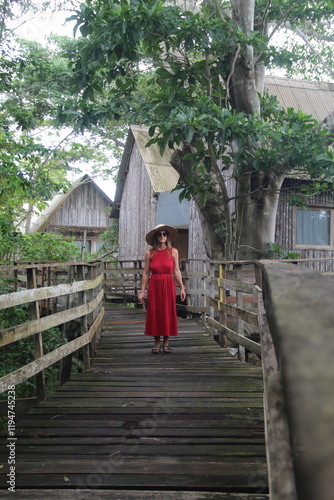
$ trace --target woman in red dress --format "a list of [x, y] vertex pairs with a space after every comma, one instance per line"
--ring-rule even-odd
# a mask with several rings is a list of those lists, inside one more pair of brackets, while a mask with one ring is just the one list
[[[148, 283], [148, 300], [146, 316], [145, 334], [153, 336], [155, 340], [155, 346], [152, 350], [152, 354], [158, 354], [161, 350], [165, 353], [170, 353], [169, 340], [169, 336], [178, 336], [178, 327], [176, 309], [176, 291], [174, 281], [174, 277], [180, 289], [180, 296], [182, 301], [186, 299], [186, 295], [179, 266], [178, 250], [172, 246], [172, 242], [177, 238], [178, 233], [175, 227], [161, 224], [157, 226], [146, 235], [146, 242], [153, 247], [145, 252], [145, 264], [142, 279], [141, 290], [138, 296], [138, 301], [143, 304], [146, 287]], [[163, 344], [161, 348], [161, 336], [163, 336]]]

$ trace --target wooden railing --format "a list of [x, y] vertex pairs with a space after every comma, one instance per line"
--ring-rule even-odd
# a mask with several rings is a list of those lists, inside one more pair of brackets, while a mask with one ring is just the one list
[[[200, 312], [206, 326], [221, 344], [237, 351], [240, 359], [261, 363], [263, 368], [266, 441], [271, 500], [332, 500], [334, 488], [334, 444], [333, 433], [334, 411], [334, 306], [334, 282], [321, 274], [291, 263], [273, 261], [245, 262], [186, 261], [181, 263], [188, 294], [187, 312]], [[66, 283], [54, 283], [58, 268], [51, 266], [44, 274], [34, 266], [27, 267], [25, 276], [22, 269], [14, 268], [17, 280], [26, 283], [26, 289], [0, 296], [0, 308], [26, 303], [31, 303], [31, 322], [0, 332], [1, 346], [27, 336], [34, 336], [37, 354], [35, 361], [0, 380], [1, 390], [39, 373], [48, 366], [77, 349], [86, 346], [86, 368], [88, 368], [90, 356], [88, 347], [96, 336], [103, 314], [101, 302], [103, 293], [101, 288], [103, 274], [106, 297], [111, 300], [136, 301], [142, 273], [142, 262], [125, 262], [115, 268], [106, 264], [102, 274], [99, 265], [80, 264], [68, 265]], [[42, 331], [52, 325], [63, 324], [79, 317], [83, 335], [45, 356], [42, 352]], [[60, 296], [65, 298], [64, 311], [59, 313], [54, 303]], [[78, 304], [73, 304], [73, 297], [77, 298]], [[45, 311], [52, 311], [46, 317]]]
[[[130, 302], [137, 302], [137, 297], [140, 290], [144, 262], [141, 260], [128, 260], [124, 261], [104, 264], [106, 298], [110, 300], [118, 300], [125, 303]], [[209, 311], [207, 303], [207, 298], [210, 292], [208, 277], [209, 276], [210, 260], [198, 260], [194, 259], [190, 260], [184, 259], [180, 261], [180, 267], [182, 275], [187, 291], [187, 299], [186, 304], [178, 303], [178, 309], [192, 313], [205, 313]]]
[[[90, 360], [96, 347], [104, 312], [103, 305], [103, 280], [104, 276], [100, 264], [74, 263], [64, 264], [24, 265], [0, 268], [0, 276], [11, 282], [15, 292], [0, 295], [0, 310], [19, 306], [24, 304], [29, 305], [30, 320], [18, 325], [0, 330], [0, 347], [6, 346], [24, 338], [33, 337], [34, 361], [0, 378], [0, 393], [6, 391], [9, 386], [16, 385], [36, 375], [37, 379], [37, 397], [44, 400], [45, 394], [44, 370], [61, 360], [65, 366], [61, 376], [66, 378], [66, 361], [76, 350], [83, 349], [83, 365], [85, 370], [90, 368]], [[46, 354], [43, 351], [43, 332], [54, 327], [62, 327], [63, 345]]]
[[[190, 312], [201, 312], [204, 322], [220, 344], [236, 350], [241, 360], [255, 361], [263, 366], [266, 442], [271, 500], [332, 500], [334, 488], [334, 444], [333, 433], [334, 411], [334, 288], [333, 275], [324, 276], [303, 266], [309, 264], [312, 260], [301, 259], [296, 261], [222, 262], [208, 261], [180, 262], [189, 300], [185, 308]], [[115, 288], [109, 288], [109, 293], [121, 296], [132, 284], [131, 300], [135, 301], [143, 266], [138, 261], [134, 267], [128, 261], [123, 267], [112, 271], [120, 277]]]
[[334, 310], [333, 306], [334, 294], [334, 283], [326, 277], [313, 271], [284, 263], [275, 263], [268, 261], [257, 263], [262, 275], [263, 302], [259, 303], [262, 354], [265, 392], [268, 458], [271, 499], [329, 500], [333, 499], [334, 483], [334, 444], [333, 433], [334, 411]]

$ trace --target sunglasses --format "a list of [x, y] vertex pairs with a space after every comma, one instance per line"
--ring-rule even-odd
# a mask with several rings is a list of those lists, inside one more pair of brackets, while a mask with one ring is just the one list
[[165, 231], [161, 231], [156, 233], [157, 237], [166, 236], [169, 234]]

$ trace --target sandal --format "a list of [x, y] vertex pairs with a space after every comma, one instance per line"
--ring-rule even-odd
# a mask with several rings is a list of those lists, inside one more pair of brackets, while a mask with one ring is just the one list
[[158, 354], [160, 351], [160, 347], [156, 347], [152, 349], [151, 353], [154, 354]]
[[168, 353], [172, 352], [172, 349], [168, 346], [163, 346], [163, 351], [164, 353]]

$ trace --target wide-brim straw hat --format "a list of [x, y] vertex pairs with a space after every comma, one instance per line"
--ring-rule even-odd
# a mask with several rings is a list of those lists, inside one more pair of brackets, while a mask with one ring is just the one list
[[152, 246], [154, 245], [154, 234], [159, 231], [165, 230], [168, 231], [169, 235], [169, 239], [173, 242], [177, 239], [178, 235], [178, 231], [175, 227], [163, 224], [160, 224], [147, 233], [145, 238], [147, 243]]

